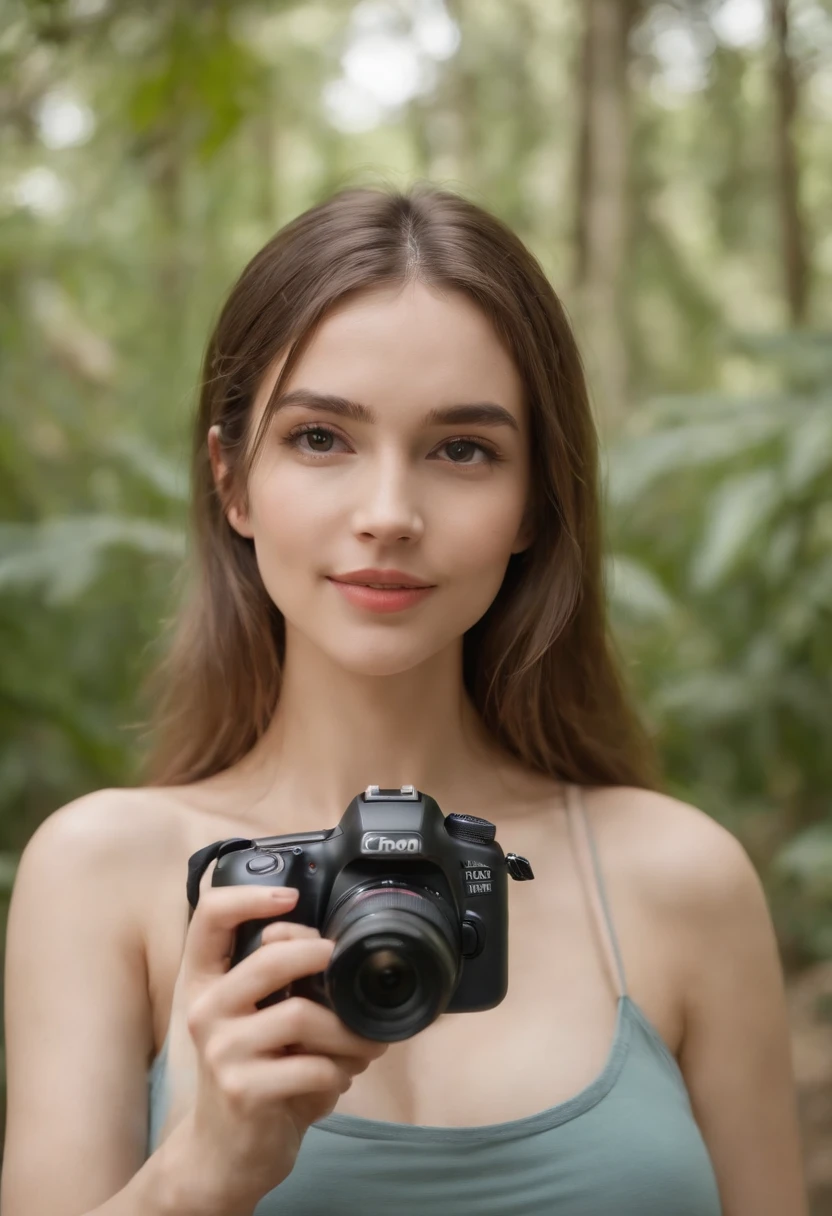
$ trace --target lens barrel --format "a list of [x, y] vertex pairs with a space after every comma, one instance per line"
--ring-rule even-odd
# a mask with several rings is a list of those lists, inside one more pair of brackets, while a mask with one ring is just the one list
[[458, 927], [433, 899], [412, 886], [388, 884], [355, 889], [337, 908], [324, 929], [324, 935], [335, 940], [335, 947], [325, 975], [326, 992], [330, 1003], [343, 1022], [363, 1037], [388, 1042], [410, 1038], [435, 1020], [448, 1005], [456, 985], [462, 958]]

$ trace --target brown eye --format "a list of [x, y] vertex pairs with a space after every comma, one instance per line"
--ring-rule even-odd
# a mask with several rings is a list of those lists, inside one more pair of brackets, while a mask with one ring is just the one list
[[280, 443], [305, 455], [318, 455], [341, 454], [351, 450], [349, 446], [341, 436], [326, 425], [307, 423], [296, 427], [280, 440]]
[[315, 451], [322, 452], [329, 451], [333, 442], [333, 436], [331, 432], [321, 429], [314, 429], [306, 432], [306, 437], [310, 448]]
[[472, 441], [468, 440], [456, 440], [446, 444], [446, 450], [451, 461], [457, 463], [469, 463], [473, 454], [480, 450], [479, 446]]

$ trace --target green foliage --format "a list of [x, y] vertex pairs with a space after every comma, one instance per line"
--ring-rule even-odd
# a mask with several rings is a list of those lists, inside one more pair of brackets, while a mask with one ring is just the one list
[[611, 569], [611, 596], [632, 669], [679, 795], [715, 813], [744, 840], [769, 881], [785, 948], [794, 960], [832, 955], [832, 757], [828, 745], [832, 684], [832, 395], [828, 390], [832, 343], [810, 335], [790, 335], [739, 345], [781, 379], [782, 391], [741, 398], [724, 395], [656, 400], [637, 411], [609, 457], [608, 516], [616, 557]]
[[0, 548], [4, 555], [0, 560], [0, 594], [13, 588], [38, 583], [46, 586], [46, 603], [53, 606], [72, 602], [95, 581], [108, 549], [117, 545], [126, 546], [139, 553], [169, 557], [184, 557], [184, 538], [179, 532], [151, 521], [98, 514], [46, 520], [38, 525], [10, 525], [0, 528]]

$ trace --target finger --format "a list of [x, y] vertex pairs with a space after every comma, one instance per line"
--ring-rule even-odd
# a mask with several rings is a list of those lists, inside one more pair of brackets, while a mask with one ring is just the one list
[[[326, 1057], [332, 1061], [343, 1073], [353, 1079], [367, 1070], [372, 1061], [366, 1057], [354, 1056], [342, 1056], [325, 1053]], [[289, 1057], [277, 1057], [280, 1058], [296, 1058], [314, 1054], [300, 1051], [290, 1053]]]
[[281, 989], [294, 980], [324, 971], [331, 957], [335, 944], [329, 939], [298, 934], [291, 939], [262, 945], [241, 961], [223, 977], [223, 982], [214, 986], [211, 999], [212, 1014], [216, 1017], [233, 1017], [254, 1011], [257, 1003]]
[[347, 1056], [331, 1055], [329, 1057], [336, 1066], [352, 1078], [364, 1072], [373, 1061], [365, 1056]]
[[201, 895], [189, 927], [183, 958], [183, 970], [191, 977], [209, 977], [225, 973], [229, 968], [235, 932], [239, 925], [249, 920], [279, 916], [293, 910], [299, 895], [297, 888], [274, 887], [263, 884], [242, 884], [225, 887], [212, 887]]
[[244, 1109], [252, 1110], [263, 1104], [277, 1103], [308, 1094], [329, 1092], [344, 1093], [352, 1083], [352, 1075], [326, 1056], [296, 1055], [269, 1061], [261, 1059], [238, 1064], [226, 1070], [223, 1081], [223, 1089], [232, 1102]]
[[199, 894], [200, 898], [212, 887], [213, 875], [218, 863], [216, 859], [205, 868], [200, 880], [199, 889]]
[[381, 1056], [387, 1045], [360, 1036], [350, 1030], [332, 1010], [314, 1001], [297, 996], [258, 1011], [244, 1020], [236, 1019], [239, 1025], [240, 1046], [249, 1054], [253, 1052], [265, 1055], [287, 1048], [294, 1049], [297, 1053], [362, 1058], [366, 1061]]
[[283, 941], [301, 937], [312, 938], [320, 938], [320, 932], [316, 927], [289, 921], [276, 921], [266, 926], [261, 933], [261, 944], [266, 944], [273, 941]]

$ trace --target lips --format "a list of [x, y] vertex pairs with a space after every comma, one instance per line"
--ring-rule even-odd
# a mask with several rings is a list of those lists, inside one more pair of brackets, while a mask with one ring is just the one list
[[380, 590], [409, 590], [429, 587], [434, 585], [402, 571], [394, 570], [364, 569], [338, 575], [329, 576], [332, 581], [342, 583], [368, 587]]
[[375, 614], [396, 614], [415, 607], [426, 599], [436, 587], [402, 571], [369, 569], [335, 576], [328, 576], [328, 580], [338, 589], [338, 593], [354, 608]]

